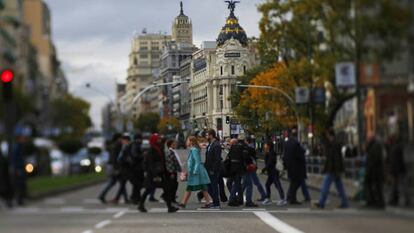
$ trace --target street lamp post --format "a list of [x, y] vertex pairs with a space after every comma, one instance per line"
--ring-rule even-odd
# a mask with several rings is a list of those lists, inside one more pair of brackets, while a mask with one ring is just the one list
[[281, 94], [287, 99], [291, 106], [291, 107], [295, 114], [297, 120], [298, 134], [298, 140], [300, 141], [301, 136], [300, 121], [299, 115], [297, 110], [295, 102], [292, 97], [290, 97], [287, 93], [280, 89], [276, 87], [271, 86], [259, 85], [248, 85], [240, 84], [240, 82], [239, 81], [236, 85], [239, 87], [254, 88], [260, 89], [264, 89], [273, 90]]

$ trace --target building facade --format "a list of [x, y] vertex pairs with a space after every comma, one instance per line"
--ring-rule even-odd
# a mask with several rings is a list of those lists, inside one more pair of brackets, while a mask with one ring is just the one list
[[45, 87], [42, 90], [48, 95], [50, 99], [62, 97], [68, 92], [68, 83], [58, 60], [55, 46], [52, 39], [51, 24], [51, 18], [50, 11], [46, 3], [41, 0], [23, 0], [23, 21], [30, 29], [30, 38], [31, 44], [35, 47], [37, 55], [37, 61], [39, 68], [39, 70], [43, 77]]
[[200, 50], [193, 53], [191, 76], [191, 83], [189, 88], [191, 97], [191, 113], [193, 124], [193, 131], [199, 131], [204, 128], [215, 128], [221, 137], [230, 137], [232, 133], [230, 128], [230, 124], [226, 124], [226, 117], [233, 118], [233, 111], [229, 97], [236, 87], [237, 77], [244, 75], [246, 71], [258, 64], [255, 52], [249, 46], [249, 42], [245, 32], [238, 22], [238, 18], [234, 15], [235, 5], [229, 5], [230, 13], [227, 19], [225, 26], [223, 26], [216, 42], [205, 42]]
[[[180, 13], [174, 20], [172, 28], [172, 41], [166, 43], [162, 56], [161, 70], [159, 82], [167, 83], [175, 81], [181, 81], [183, 75], [181, 75], [180, 70], [181, 64], [186, 60], [191, 57], [193, 52], [197, 50], [195, 46], [192, 43], [192, 23], [188, 16], [185, 15], [183, 11], [183, 5], [181, 1], [180, 5], [181, 7]], [[175, 117], [178, 119], [180, 114], [179, 101], [181, 93], [179, 87], [170, 85], [162, 88], [162, 93], [163, 97], [162, 106], [160, 113], [161, 117]], [[175, 80], [173, 78], [177, 76]]]
[[135, 103], [132, 102], [137, 93], [153, 83], [159, 71], [161, 63], [161, 57], [164, 45], [171, 40], [171, 35], [155, 34], [147, 34], [146, 29], [139, 35], [135, 36], [132, 42], [131, 51], [129, 58], [129, 65], [126, 86], [126, 91], [129, 114], [135, 120], [142, 112], [151, 111], [156, 111], [156, 107], [154, 110], [154, 99], [157, 99], [158, 93], [153, 91], [146, 94]]

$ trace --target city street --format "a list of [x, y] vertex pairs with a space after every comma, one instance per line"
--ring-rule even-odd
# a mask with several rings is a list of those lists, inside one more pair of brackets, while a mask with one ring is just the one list
[[[396, 233], [411, 232], [414, 227], [414, 214], [407, 211], [401, 211], [390, 209], [383, 211], [365, 210], [359, 209], [357, 203], [352, 203], [352, 208], [344, 210], [333, 208], [339, 204], [337, 198], [332, 198], [326, 210], [316, 210], [311, 208], [309, 203], [297, 206], [278, 207], [274, 204], [253, 209], [228, 207], [224, 203], [221, 210], [205, 210], [197, 209], [202, 205], [197, 203], [196, 199], [193, 195], [187, 208], [174, 214], [167, 214], [164, 203], [146, 203], [149, 213], [145, 214], [139, 213], [134, 206], [124, 204], [114, 205], [106, 205], [100, 204], [96, 197], [103, 185], [98, 185], [61, 195], [36, 201], [23, 208], [17, 208], [11, 211], [0, 209], [0, 233], [18, 233], [22, 232], [41, 233], [55, 232], [68, 233], [104, 233], [115, 232], [119, 233], [136, 232], [155, 232], [159, 233], [170, 232], [184, 233], [191, 232], [216, 232], [225, 233], [229, 232], [246, 233], [256, 232], [267, 233], [275, 232], [286, 233], [297, 233], [301, 232], [312, 233], [326, 232], [339, 233], [343, 232], [364, 233], [391, 232]], [[186, 183], [180, 183], [180, 196], [183, 192]], [[313, 200], [318, 199], [318, 192], [312, 191]], [[157, 190], [157, 198], [161, 194], [162, 190]], [[113, 197], [115, 190], [113, 190], [108, 197]], [[304, 197], [298, 192], [299, 201]], [[185, 151], [181, 151], [182, 156], [185, 157]], [[287, 190], [287, 183], [285, 182], [285, 190]], [[275, 193], [272, 198], [275, 202]], [[264, 176], [260, 176], [263, 182]], [[255, 193], [255, 199], [259, 195]]]

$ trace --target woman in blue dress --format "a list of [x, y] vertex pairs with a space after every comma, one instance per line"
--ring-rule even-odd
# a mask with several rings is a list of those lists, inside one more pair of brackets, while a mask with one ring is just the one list
[[188, 173], [187, 188], [183, 198], [179, 206], [185, 208], [188, 201], [191, 195], [191, 192], [195, 191], [199, 191], [201, 190], [206, 201], [205, 208], [209, 208], [211, 200], [208, 191], [208, 184], [210, 184], [210, 180], [207, 172], [201, 160], [200, 152], [201, 150], [199, 143], [196, 137], [190, 136], [187, 141], [187, 145], [190, 149], [190, 151], [187, 162], [188, 168]]

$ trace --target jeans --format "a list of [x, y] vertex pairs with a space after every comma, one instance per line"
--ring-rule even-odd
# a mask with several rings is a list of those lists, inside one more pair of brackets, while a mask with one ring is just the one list
[[251, 177], [252, 177], [253, 184], [256, 186], [260, 194], [262, 199], [266, 198], [266, 193], [258, 177], [256, 172], [254, 172]]
[[284, 200], [285, 198], [284, 191], [279, 178], [279, 173], [276, 171], [272, 171], [268, 173], [268, 177], [265, 185], [266, 187], [267, 196], [266, 197], [270, 199], [271, 197], [271, 185], [274, 184], [279, 193], [279, 196], [281, 200]]
[[324, 179], [322, 187], [321, 196], [319, 202], [320, 207], [324, 207], [328, 196], [330, 187], [332, 182], [335, 182], [335, 185], [341, 199], [341, 207], [348, 207], [348, 202], [343, 185], [341, 177], [332, 175], [331, 174], [327, 174]]
[[246, 203], [252, 203], [253, 187], [252, 177], [252, 173], [248, 173], [243, 176], [243, 186], [246, 191]]
[[104, 188], [101, 192], [99, 196], [99, 198], [104, 199], [105, 199], [106, 195], [112, 187], [116, 184], [117, 180], [114, 176], [112, 176], [110, 177], [108, 182]]
[[129, 202], [128, 195], [126, 188], [127, 179], [121, 178], [119, 181], [120, 186], [119, 187], [118, 191], [115, 197], [115, 200], [118, 201], [122, 195], [124, 197], [124, 201], [127, 202]]
[[239, 197], [242, 192], [242, 187], [241, 183], [242, 177], [240, 176], [236, 176], [232, 178], [233, 183], [231, 189], [230, 195], [230, 199], [229, 202], [237, 202], [238, 200], [237, 201], [238, 195]]
[[307, 180], [303, 179], [300, 186], [301, 186], [301, 188], [305, 201], [310, 201], [311, 199], [310, 194], [308, 190], [307, 183], [306, 185], [306, 181]]
[[210, 184], [208, 186], [208, 192], [211, 197], [212, 197], [214, 207], [215, 206], [220, 206], [219, 191], [219, 178], [221, 178], [217, 175], [209, 175], [210, 180]]

